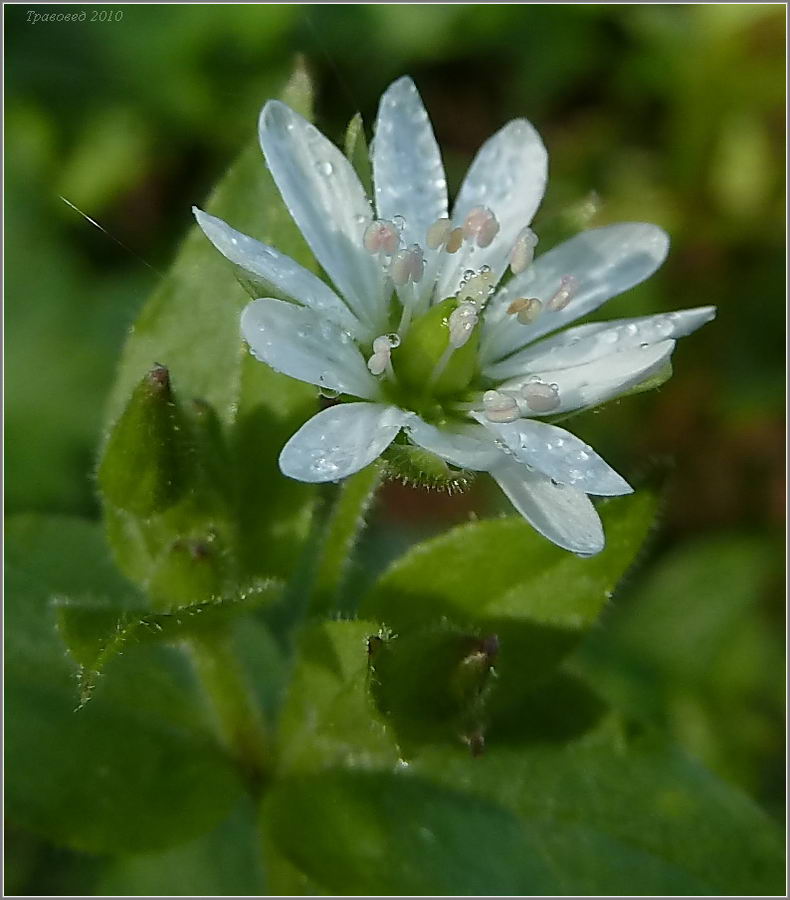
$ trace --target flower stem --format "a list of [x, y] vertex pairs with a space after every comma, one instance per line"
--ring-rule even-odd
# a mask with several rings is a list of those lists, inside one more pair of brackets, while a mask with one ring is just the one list
[[333, 508], [327, 521], [311, 593], [309, 611], [310, 615], [324, 615], [334, 611], [352, 550], [364, 525], [365, 517], [381, 479], [383, 467], [382, 463], [377, 461], [345, 480], [340, 488]]
[[221, 740], [236, 762], [252, 794], [259, 795], [268, 779], [270, 764], [268, 746], [262, 714], [247, 677], [234, 649], [230, 632], [225, 628], [212, 633], [193, 637], [188, 644], [198, 677], [215, 715]]

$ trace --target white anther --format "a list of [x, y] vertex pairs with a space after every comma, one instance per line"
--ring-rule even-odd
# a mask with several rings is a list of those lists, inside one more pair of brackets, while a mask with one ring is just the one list
[[499, 423], [507, 423], [515, 421], [519, 416], [519, 410], [516, 398], [492, 389], [484, 393], [483, 398], [484, 412], [487, 419], [492, 422]]
[[462, 303], [467, 302], [475, 303], [479, 310], [483, 307], [495, 289], [495, 279], [494, 274], [488, 266], [483, 266], [478, 273], [468, 269], [464, 274], [460, 288], [456, 296]]
[[519, 298], [511, 303], [506, 311], [510, 315], [515, 315], [520, 324], [527, 325], [533, 322], [539, 315], [542, 310], [543, 304], [536, 298]]
[[424, 260], [422, 251], [418, 244], [413, 244], [411, 248], [398, 251], [393, 258], [390, 266], [389, 273], [394, 284], [398, 287], [406, 285], [410, 281], [417, 284], [422, 278], [424, 273]]
[[382, 335], [374, 339], [372, 346], [373, 353], [367, 363], [368, 368], [371, 373], [376, 376], [383, 374], [389, 367], [391, 359], [391, 351], [399, 346], [401, 341], [398, 334], [393, 333]]
[[463, 225], [463, 237], [476, 243], [478, 247], [484, 248], [490, 245], [499, 230], [499, 223], [491, 210], [484, 207], [474, 207], [467, 215]]
[[535, 248], [538, 242], [538, 238], [532, 229], [528, 227], [521, 231], [510, 253], [510, 267], [513, 274], [516, 275], [526, 270], [533, 260]]
[[465, 345], [469, 339], [478, 320], [478, 307], [473, 303], [461, 303], [450, 315], [448, 321], [449, 333], [449, 343], [452, 348], [457, 349]]
[[371, 253], [383, 253], [389, 255], [394, 254], [398, 249], [400, 238], [399, 232], [393, 223], [385, 220], [375, 220], [366, 227], [363, 237], [363, 246]]
[[450, 232], [445, 247], [446, 252], [450, 254], [456, 253], [460, 248], [463, 242], [464, 234], [463, 228], [457, 227]]
[[389, 271], [390, 278], [396, 286], [403, 286], [408, 282], [411, 276], [412, 266], [412, 260], [411, 251], [405, 250], [400, 250], [395, 255], [392, 260]]
[[449, 218], [440, 218], [432, 224], [427, 231], [426, 242], [428, 248], [435, 250], [446, 244], [449, 237], [452, 231], [452, 225]]
[[559, 392], [557, 385], [544, 382], [540, 380], [527, 382], [521, 389], [521, 393], [530, 410], [537, 412], [548, 412], [556, 408], [560, 403]]
[[558, 311], [567, 307], [577, 288], [577, 281], [573, 276], [565, 275], [561, 279], [559, 288], [547, 303], [547, 309], [554, 311]]
[[367, 362], [367, 366], [369, 370], [374, 376], [378, 376], [384, 373], [390, 363], [390, 353], [389, 350], [372, 354]]

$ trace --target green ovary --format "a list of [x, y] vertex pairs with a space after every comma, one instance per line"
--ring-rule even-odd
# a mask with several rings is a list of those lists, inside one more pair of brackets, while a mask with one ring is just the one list
[[393, 399], [401, 405], [414, 410], [429, 409], [440, 410], [443, 402], [451, 399], [459, 399], [470, 387], [478, 372], [478, 337], [476, 329], [465, 344], [453, 352], [438, 377], [433, 376], [448, 348], [449, 340], [448, 318], [458, 304], [457, 298], [451, 297], [433, 307], [426, 313], [414, 321], [399, 347], [392, 352], [392, 362], [397, 381], [396, 385], [389, 385], [394, 394]]

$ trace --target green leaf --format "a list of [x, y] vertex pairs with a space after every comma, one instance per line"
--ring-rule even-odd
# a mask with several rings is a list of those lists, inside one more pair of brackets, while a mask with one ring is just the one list
[[332, 769], [319, 774], [285, 779], [276, 785], [264, 808], [268, 839], [286, 859], [322, 887], [324, 893], [359, 895], [510, 895], [547, 893], [555, 880], [538, 844], [529, 842], [524, 828], [515, 815], [502, 806], [450, 787], [439, 786], [427, 779], [403, 773]]
[[[287, 575], [299, 557], [299, 546], [308, 531], [314, 488], [283, 477], [277, 466], [278, 453], [289, 436], [317, 409], [316, 389], [277, 373], [252, 358], [239, 336], [239, 314], [249, 299], [227, 262], [194, 224], [169, 271], [143, 309], [125, 346], [109, 405], [109, 420], [117, 418], [137, 383], [155, 362], [167, 366], [185, 406], [194, 398], [213, 408], [226, 435], [228, 451], [228, 517], [234, 524], [233, 544], [242, 577]], [[237, 228], [281, 250], [309, 267], [315, 264], [284, 206], [256, 143], [249, 146], [221, 180], [205, 207]], [[163, 545], [159, 539], [151, 552], [150, 538], [135, 521], [108, 509], [108, 534], [120, 564], [140, 583], [144, 583]], [[309, 115], [310, 100], [309, 79], [300, 67], [285, 90], [290, 101]]]
[[771, 547], [753, 535], [721, 534], [689, 541], [663, 556], [639, 579], [638, 590], [628, 591], [607, 618], [606, 627], [592, 632], [574, 658], [574, 665], [587, 675], [612, 704], [629, 715], [668, 728], [678, 741], [717, 771], [734, 780], [772, 805], [779, 800], [773, 787], [784, 774], [783, 743], [778, 725], [782, 718], [785, 699], [782, 680], [777, 675], [784, 667], [783, 640], [766, 612], [772, 593], [773, 555]]
[[125, 856], [111, 862], [95, 889], [96, 895], [117, 896], [219, 896], [236, 895], [259, 896], [267, 892], [258, 843], [256, 814], [249, 803], [244, 803], [234, 814], [212, 831], [194, 840], [165, 851]]
[[553, 882], [545, 893], [575, 895], [716, 895], [723, 894], [756, 895], [781, 893], [783, 882], [783, 842], [778, 829], [749, 799], [661, 741], [647, 736], [630, 741], [612, 740], [603, 733], [564, 748], [542, 747], [496, 750], [475, 759], [435, 751], [427, 752], [411, 766], [416, 773], [452, 787], [463, 785], [470, 792], [513, 811], [530, 830], [553, 874]]
[[279, 724], [280, 767], [285, 772], [311, 770], [333, 764], [353, 765], [362, 760], [386, 766], [395, 765], [399, 758], [398, 750], [377, 714], [369, 693], [370, 677], [369, 653], [378, 639], [379, 627], [372, 622], [358, 621], [333, 621], [308, 626], [301, 634], [296, 653], [296, 661]]
[[113, 601], [81, 600], [59, 598], [55, 608], [59, 630], [72, 656], [81, 667], [78, 676], [80, 704], [84, 705], [91, 697], [99, 679], [109, 663], [132, 646], [160, 643], [178, 643], [186, 638], [209, 634], [228, 625], [233, 618], [273, 601], [281, 593], [282, 583], [271, 580], [259, 582], [233, 596], [212, 598], [203, 602], [184, 605], [162, 614], [146, 614], [140, 609], [122, 610]]
[[52, 596], [127, 596], [130, 589], [109, 564], [98, 527], [76, 519], [23, 516], [9, 521], [6, 532], [7, 597], [6, 684], [6, 812], [11, 822], [73, 848], [92, 852], [135, 851], [164, 847], [195, 836], [219, 821], [238, 800], [242, 787], [226, 756], [218, 748], [184, 655], [171, 649], [154, 646], [117, 660], [101, 695], [83, 710], [75, 711], [75, 666], [67, 657], [56, 631]]
[[373, 196], [372, 172], [370, 156], [364, 133], [364, 124], [360, 113], [356, 113], [349, 122], [345, 135], [344, 147], [346, 156], [351, 163], [365, 190], [369, 197]]
[[[449, 695], [453, 670], [464, 654], [446, 662], [443, 675], [426, 669], [432, 653], [430, 641], [444, 642], [443, 633], [461, 632], [468, 640], [496, 640], [496, 683], [485, 698], [485, 721], [505, 731], [517, 731], [524, 703], [536, 684], [552, 675], [562, 658], [573, 649], [601, 612], [626, 570], [633, 564], [653, 522], [657, 498], [646, 490], [634, 496], [607, 502], [600, 507], [607, 534], [607, 548], [595, 558], [581, 559], [548, 543], [521, 519], [511, 518], [468, 523], [412, 549], [392, 565], [362, 601], [360, 615], [385, 623], [401, 636], [387, 647], [393, 657], [401, 655], [400, 662], [376, 672], [380, 695], [397, 695], [405, 723], [407, 704], [412, 704], [414, 722], [427, 715], [420, 685], [431, 685], [432, 696]], [[411, 680], [399, 673], [414, 672]], [[438, 718], [440, 708], [430, 707]], [[433, 633], [434, 639], [421, 637]]]

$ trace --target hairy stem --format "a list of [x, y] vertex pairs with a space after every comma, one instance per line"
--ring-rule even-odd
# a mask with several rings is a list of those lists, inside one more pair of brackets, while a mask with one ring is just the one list
[[326, 524], [311, 594], [309, 610], [311, 615], [331, 613], [335, 608], [337, 599], [353, 548], [364, 525], [366, 514], [381, 480], [383, 464], [377, 461], [345, 480], [340, 488], [333, 508]]
[[262, 713], [246, 674], [235, 653], [230, 633], [225, 628], [210, 634], [192, 638], [188, 644], [199, 679], [215, 715], [221, 740], [239, 767], [252, 793], [258, 796], [268, 779], [271, 761]]

